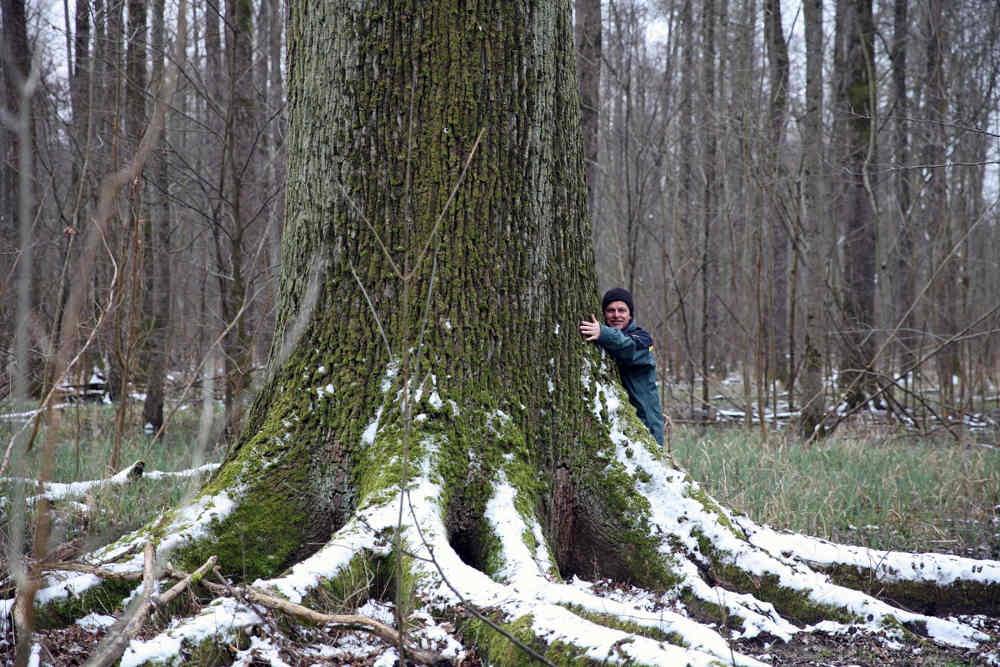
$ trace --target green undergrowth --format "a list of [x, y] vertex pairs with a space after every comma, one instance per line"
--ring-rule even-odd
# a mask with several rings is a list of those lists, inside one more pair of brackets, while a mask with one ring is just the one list
[[[34, 439], [30, 442], [31, 426], [23, 430], [25, 422], [19, 419], [0, 419], [0, 441], [9, 442], [16, 437], [18, 447], [7, 475], [37, 479], [49, 452], [53, 454], [49, 464], [51, 482], [62, 483], [97, 481], [108, 478], [116, 439], [119, 447], [118, 465], [113, 466], [112, 474], [142, 460], [144, 472], [157, 471], [170, 472], [187, 470], [218, 459], [218, 455], [198, 445], [201, 414], [199, 407], [183, 407], [175, 412], [162, 436], [154, 441], [142, 427], [142, 403], [129, 401], [121, 435], [117, 435], [119, 419], [118, 405], [83, 403], [59, 407], [40, 423]], [[124, 484], [91, 485], [82, 495], [55, 502], [51, 508], [52, 529], [50, 547], [75, 539], [81, 540], [84, 550], [108, 543], [144, 525], [168, 508], [177, 506], [204, 484], [207, 475], [194, 475], [189, 477], [143, 478]], [[30, 505], [20, 528], [29, 545], [36, 517], [36, 505]], [[5, 415], [37, 408], [37, 403], [16, 406], [6, 400], [0, 403], [0, 414]], [[10, 502], [16, 498], [19, 491], [11, 482], [0, 482], [0, 494]], [[4, 530], [0, 532], [0, 542], [5, 541], [14, 527], [7, 524], [9, 517], [5, 508], [0, 514]], [[22, 490], [28, 497], [34, 493], [28, 486]], [[173, 406], [167, 405], [164, 412], [169, 412]]]
[[853, 431], [843, 428], [831, 437], [805, 446], [791, 434], [773, 431], [764, 439], [758, 429], [720, 427], [699, 431], [687, 428], [674, 429], [671, 440], [673, 457], [721, 503], [746, 514], [759, 523], [844, 543], [879, 549], [919, 552], [942, 552], [978, 558], [1000, 558], [1000, 451], [975, 445], [962, 445], [944, 438], [931, 439], [896, 430]]
[[90, 613], [110, 615], [119, 613], [123, 602], [139, 583], [116, 580], [106, 580], [100, 585], [87, 590], [80, 594], [57, 599], [43, 606], [36, 605], [36, 623], [38, 629], [64, 626]]

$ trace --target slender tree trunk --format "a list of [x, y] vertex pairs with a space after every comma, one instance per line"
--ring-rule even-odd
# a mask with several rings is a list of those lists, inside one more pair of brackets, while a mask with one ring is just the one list
[[[715, 270], [712, 233], [715, 221], [716, 187], [716, 144], [714, 120], [709, 114], [701, 123], [703, 190], [702, 226], [702, 243], [700, 264], [702, 295], [701, 313], [702, 317], [701, 337], [702, 410], [711, 418], [710, 390], [709, 383], [714, 359], [713, 338], [715, 334], [715, 305], [713, 291], [715, 287]], [[715, 35], [716, 13], [715, 0], [705, 0], [703, 5], [702, 24], [703, 36], [702, 75], [703, 109], [715, 109], [715, 60], [716, 56]]]
[[823, 307], [825, 292], [823, 262], [823, 230], [828, 221], [822, 193], [823, 173], [823, 63], [822, 0], [808, 0], [803, 4], [804, 28], [806, 47], [806, 108], [802, 123], [803, 147], [801, 243], [805, 257], [805, 328], [803, 344], [803, 365], [801, 373], [801, 407], [799, 430], [803, 438], [812, 438], [819, 432], [825, 410], [823, 379], [823, 359], [820, 346], [824, 336]]
[[2, 27], [0, 46], [0, 65], [3, 71], [3, 110], [9, 120], [1, 124], [0, 133], [3, 137], [0, 170], [0, 186], [5, 189], [0, 210], [0, 251], [4, 252], [0, 264], [0, 280], [6, 281], [9, 288], [0, 295], [0, 315], [6, 315], [0, 327], [0, 349], [13, 349], [13, 394], [20, 400], [40, 393], [43, 375], [41, 350], [31, 342], [38, 337], [32, 334], [29, 322], [38, 321], [37, 310], [40, 306], [37, 283], [34, 279], [37, 238], [33, 232], [38, 201], [35, 179], [35, 117], [33, 111], [32, 93], [38, 82], [29, 84], [33, 54], [28, 38], [27, 13], [24, 0], [3, 0], [0, 4], [0, 20]]
[[679, 183], [678, 198], [677, 234], [675, 234], [674, 263], [676, 270], [675, 288], [678, 300], [678, 309], [683, 345], [678, 352], [678, 360], [682, 359], [686, 374], [689, 398], [689, 417], [695, 417], [695, 388], [696, 364], [693, 317], [696, 310], [693, 302], [692, 289], [696, 275], [690, 268], [690, 258], [695, 256], [694, 226], [692, 222], [694, 190], [694, 170], [689, 166], [694, 164], [695, 157], [693, 129], [696, 125], [694, 114], [695, 77], [694, 64], [696, 27], [691, 0], [682, 0], [679, 25], [683, 36], [683, 62], [681, 70], [681, 94], [678, 112], [679, 122], [677, 177]]
[[249, 0], [226, 0], [226, 38], [227, 98], [228, 102], [225, 132], [226, 141], [225, 196], [227, 221], [225, 234], [217, 237], [217, 261], [220, 268], [226, 267], [219, 281], [222, 301], [223, 325], [230, 328], [223, 338], [225, 373], [224, 398], [227, 430], [232, 433], [238, 431], [242, 418], [241, 402], [245, 400], [252, 360], [249, 307], [248, 283], [253, 253], [248, 250], [252, 237], [250, 228], [256, 212], [254, 188], [258, 186], [253, 158], [256, 135], [254, 87], [252, 4]]
[[[102, 65], [102, 89], [109, 92], [102, 122], [102, 135], [105, 139], [106, 150], [104, 166], [107, 171], [117, 170], [121, 167], [122, 155], [128, 153], [127, 144], [123, 145], [122, 111], [124, 107], [124, 51], [125, 31], [123, 22], [124, 0], [106, 0], [105, 28], [103, 32], [104, 54]], [[121, 207], [117, 206], [115, 211], [116, 221], [109, 226], [108, 245], [117, 263], [120, 280], [119, 287], [114, 293], [109, 292], [113, 268], [106, 261], [102, 266], [102, 275], [98, 276], [98, 303], [108, 302], [111, 312], [105, 323], [104, 354], [107, 359], [107, 381], [108, 395], [113, 402], [127, 396], [123, 345], [121, 334], [123, 324], [124, 280], [125, 273], [127, 216], [122, 214]]]
[[[893, 130], [896, 171], [894, 175], [896, 202], [895, 216], [896, 224], [896, 243], [893, 304], [895, 337], [895, 360], [901, 370], [911, 368], [916, 358], [916, 346], [914, 306], [915, 288], [917, 277], [914, 240], [915, 225], [918, 221], [911, 213], [911, 179], [909, 137], [909, 90], [907, 84], [907, 57], [910, 46], [908, 0], [894, 0], [894, 21], [891, 60], [895, 110], [893, 118]], [[905, 386], [910, 380], [909, 374], [903, 380]]]
[[[924, 161], [928, 166], [929, 181], [927, 185], [925, 212], [928, 236], [931, 240], [935, 277], [931, 289], [935, 313], [929, 322], [937, 339], [943, 341], [957, 332], [957, 259], [953, 253], [952, 215], [949, 203], [947, 159], [947, 131], [945, 125], [948, 115], [948, 88], [944, 61], [946, 41], [944, 34], [945, 22], [942, 0], [929, 0], [927, 20], [925, 111], [931, 121], [924, 150]], [[950, 343], [942, 348], [935, 357], [939, 389], [945, 413], [955, 409], [954, 379], [960, 375], [958, 348], [957, 343]]]
[[852, 407], [864, 402], [874, 389], [876, 228], [873, 204], [873, 163], [875, 143], [874, 103], [875, 97], [874, 46], [874, 30], [871, 0], [850, 0], [844, 27], [845, 79], [839, 82], [838, 112], [845, 115], [844, 144], [842, 148], [844, 280], [842, 304], [842, 354], [840, 380], [848, 404]]
[[[151, 154], [148, 172], [151, 177], [148, 230], [150, 238], [149, 266], [146, 271], [151, 280], [148, 286], [147, 309], [149, 323], [148, 346], [147, 394], [144, 403], [144, 422], [157, 432], [163, 424], [164, 385], [169, 352], [170, 303], [171, 299], [170, 188], [166, 149], [167, 126], [162, 146]], [[165, 21], [165, 0], [153, 0], [151, 47], [154, 65], [152, 79], [157, 90], [164, 85], [165, 61], [164, 25]]]
[[783, 185], [787, 179], [787, 171], [784, 167], [784, 156], [790, 69], [788, 46], [784, 36], [780, 0], [766, 0], [764, 8], [765, 34], [769, 66], [770, 103], [768, 109], [769, 136], [765, 148], [764, 177], [769, 205], [771, 259], [769, 272], [772, 277], [772, 289], [768, 301], [771, 307], [767, 321], [770, 343], [768, 353], [771, 360], [768, 366], [777, 378], [786, 383], [792, 378], [793, 370], [790, 366], [793, 332], [789, 326], [790, 314], [788, 288], [789, 261], [788, 257], [789, 237], [784, 205], [778, 200], [783, 197]]

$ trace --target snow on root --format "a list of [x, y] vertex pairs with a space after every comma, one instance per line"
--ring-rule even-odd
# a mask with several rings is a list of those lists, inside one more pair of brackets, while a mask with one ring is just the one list
[[[819, 541], [791, 536], [779, 541], [774, 532], [760, 527], [745, 517], [736, 517], [712, 499], [682, 472], [665, 468], [643, 444], [633, 442], [627, 457], [619, 444], [619, 461], [636, 470], [641, 468], [645, 474], [636, 478], [636, 487], [649, 499], [653, 515], [652, 520], [663, 532], [679, 538], [690, 560], [709, 567], [713, 558], [760, 581], [774, 581], [774, 587], [805, 598], [808, 602], [821, 608], [841, 610], [845, 615], [858, 619], [857, 625], [873, 630], [896, 626], [925, 627], [929, 638], [944, 645], [968, 649], [990, 640], [989, 636], [965, 624], [896, 608], [862, 592], [834, 584], [828, 576], [810, 568], [806, 562], [823, 560], [817, 555]], [[724, 604], [731, 614], [744, 620], [744, 637], [765, 632], [785, 640], [794, 626], [788, 620], [780, 618], [770, 604], [747, 595], [737, 596], [706, 584], [696, 568], [687, 568], [688, 582], [696, 596], [712, 604]], [[996, 576], [996, 564], [987, 562], [979, 569], [967, 562], [960, 567], [946, 568], [949, 577], [972, 576], [982, 579]], [[900, 563], [897, 575], [902, 576], [913, 570], [912, 563]], [[864, 557], [863, 550], [845, 549], [841, 553]], [[713, 554], [704, 554], [704, 540], [708, 540]], [[942, 557], [941, 564], [954, 562], [951, 557]], [[664, 554], [671, 553], [672, 547], [664, 547]]]
[[[525, 530], [541, 535], [540, 526], [526, 524], [514, 506], [514, 490], [501, 480], [486, 514], [501, 541], [504, 565], [498, 582], [463, 562], [447, 541], [439, 499], [442, 495], [440, 487], [424, 478], [412, 483], [406, 495], [404, 541], [416, 557], [413, 561], [420, 597], [433, 609], [448, 609], [464, 601], [480, 608], [497, 609], [507, 622], [530, 616], [532, 633], [547, 644], [561, 643], [592, 659], [613, 663], [711, 665], [736, 659], [738, 665], [761, 665], [754, 658], [732, 653], [725, 639], [711, 630], [671, 610], [656, 609], [648, 596], [615, 600], [597, 594], [584, 582], [565, 584], [550, 580], [551, 564], [543, 551], [532, 553], [521, 540]], [[293, 601], [300, 601], [323, 580], [336, 577], [355, 554], [367, 551], [383, 555], [391, 550], [391, 542], [376, 537], [394, 530], [399, 515], [398, 496], [392, 501], [363, 509], [318, 553], [292, 567], [285, 576], [255, 582], [255, 587], [274, 589]], [[617, 619], [623, 624], [681, 637], [686, 647], [601, 625], [575, 613], [573, 609]]]
[[[809, 567], [808, 562], [821, 563], [830, 558], [869, 564], [874, 554], [868, 550], [830, 545], [820, 540], [790, 535], [782, 536], [743, 517], [737, 517], [716, 502], [682, 471], [666, 466], [646, 445], [652, 439], [631, 440], [626, 434], [623, 411], [629, 408], [623, 401], [608, 401], [608, 426], [618, 462], [631, 474], [637, 490], [649, 500], [652, 522], [665, 535], [673, 536], [674, 543], [663, 542], [664, 557], [673, 557], [679, 540], [684, 556], [681, 566], [691, 593], [707, 603], [723, 607], [729, 615], [743, 620], [743, 638], [767, 634], [787, 641], [794, 633], [806, 630], [779, 616], [774, 606], [751, 595], [737, 593], [705, 583], [698, 566], [711, 567], [713, 558], [756, 579], [776, 582], [776, 587], [802, 597], [819, 607], [837, 609], [858, 620], [855, 625], [875, 631], [900, 625], [926, 628], [927, 636], [941, 644], [965, 649], [974, 648], [991, 639], [988, 635], [960, 622], [910, 612], [892, 606], [861, 592], [834, 584], [829, 577]], [[882, 554], [895, 577], [918, 579], [929, 577], [942, 584], [961, 579], [995, 583], [1000, 575], [1000, 563], [930, 555], [912, 556]], [[601, 391], [612, 399], [621, 390], [605, 385]], [[704, 540], [714, 553], [703, 554]]]
[[761, 527], [741, 520], [740, 524], [747, 533], [751, 543], [778, 557], [788, 554], [793, 554], [805, 561], [820, 567], [846, 565], [870, 571], [882, 582], [899, 582], [904, 581], [937, 585], [944, 587], [959, 581], [967, 581], [988, 584], [1000, 585], [1000, 561], [980, 560], [945, 554], [886, 551], [832, 543], [822, 539], [789, 533], [778, 532], [768, 527]]

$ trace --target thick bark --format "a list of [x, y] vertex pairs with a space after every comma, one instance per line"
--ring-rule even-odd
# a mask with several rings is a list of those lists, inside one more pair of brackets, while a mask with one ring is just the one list
[[600, 0], [575, 0], [575, 27], [577, 58], [577, 73], [579, 82], [581, 103], [581, 126], [588, 193], [588, 201], [591, 217], [595, 214], [595, 193], [597, 180], [599, 173], [598, 164], [600, 100], [600, 77], [602, 61], [602, 25]]
[[[453, 17], [448, 7], [420, 7], [383, 15], [370, 9], [295, 12], [291, 29], [293, 57], [289, 80], [290, 145], [313, 147], [290, 156], [286, 224], [276, 347], [295, 345], [288, 361], [272, 368], [273, 401], [259, 401], [250, 417], [249, 436], [312, 409], [307, 394], [289, 404], [288, 382], [315, 384], [321, 377], [303, 377], [303, 364], [326, 370], [322, 385], [332, 388], [321, 432], [295, 441], [312, 442], [312, 467], [328, 479], [310, 489], [317, 497], [315, 517], [300, 516], [286, 524], [325, 532], [361, 498], [357, 469], [361, 436], [380, 401], [380, 384], [390, 364], [400, 364], [398, 382], [430, 382], [443, 401], [452, 401], [463, 416], [442, 424], [465, 464], [447, 474], [460, 476], [447, 511], [456, 518], [456, 538], [474, 552], [484, 498], [477, 482], [478, 459], [497, 457], [505, 446], [482, 419], [494, 407], [509, 415], [530, 447], [530, 462], [550, 472], [567, 469], [569, 485], [552, 484], [534, 498], [552, 531], [578, 537], [564, 547], [566, 571], [595, 574], [595, 561], [615, 570], [627, 570], [610, 545], [602, 519], [577, 510], [601, 482], [580, 470], [585, 453], [600, 440], [587, 423], [586, 394], [579, 384], [584, 357], [574, 326], [596, 299], [581, 165], [578, 102], [568, 17], [554, 8], [514, 4]], [[448, 199], [481, 130], [484, 135], [452, 203]], [[261, 440], [245, 437], [233, 451], [236, 459], [251, 455]], [[334, 20], [334, 49], [313, 27]], [[315, 303], [305, 306], [311, 274], [319, 280]], [[387, 411], [378, 424], [398, 430], [399, 416]], [[306, 330], [296, 345], [291, 332], [300, 322]], [[369, 40], [384, 33], [384, 48], [371, 48]], [[486, 452], [467, 451], [482, 437]], [[412, 348], [420, 341], [422, 356], [410, 360]], [[326, 64], [337, 53], [336, 67]]]

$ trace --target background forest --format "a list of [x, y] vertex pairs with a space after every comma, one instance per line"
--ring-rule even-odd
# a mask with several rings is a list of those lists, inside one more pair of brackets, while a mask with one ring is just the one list
[[[995, 0], [574, 0], [583, 147], [599, 290], [619, 284], [633, 291], [640, 324], [654, 334], [663, 403], [670, 418], [666, 449], [642, 466], [676, 482], [676, 499], [702, 497], [695, 481], [747, 517], [743, 521], [872, 548], [993, 558], [1000, 554], [1000, 477], [995, 443], [1000, 419], [1000, 5]], [[20, 637], [31, 637], [34, 575], [149, 523], [203, 484], [221, 464], [236, 469], [255, 452], [258, 436], [300, 465], [303, 461], [334, 461], [302, 421], [246, 414], [269, 358], [288, 358], [273, 342], [275, 323], [297, 341], [301, 321], [288, 318], [306, 259], [339, 253], [311, 210], [352, 200], [326, 177], [327, 158], [341, 149], [379, 169], [356, 171], [374, 201], [393, 189], [380, 164], [409, 160], [408, 148], [381, 151], [402, 136], [405, 114], [364, 87], [405, 91], [408, 77], [383, 75], [395, 42], [383, 26], [412, 25], [411, 16], [446, 16], [450, 33], [518, 15], [503, 3], [371, 3], [350, 30], [330, 20], [344, 4], [297, 3], [294, 39], [286, 0], [0, 0], [0, 541], [5, 557], [0, 621], [10, 609]], [[304, 532], [282, 543], [272, 539], [303, 506], [324, 520], [309, 525], [321, 537], [355, 509], [337, 485], [335, 494], [305, 496], [271, 457], [257, 470], [253, 491], [244, 493], [243, 508], [269, 508], [272, 528], [243, 530], [241, 514], [229, 518], [240, 549], [227, 559], [246, 574], [246, 558], [291, 562], [320, 543]], [[471, 438], [494, 451], [510, 440], [618, 487], [599, 462], [566, 445], [565, 430], [588, 422], [555, 408], [554, 430], [523, 431], [531, 436]], [[368, 409], [375, 396], [333, 379], [365, 372], [358, 349], [375, 327], [344, 321], [347, 355], [319, 395], [334, 404], [351, 392]], [[841, 664], [913, 664], [913, 650], [850, 637], [824, 639]], [[550, 133], [530, 112], [512, 125], [537, 134], [547, 168], [534, 183], [553, 183], [551, 169], [568, 161], [545, 145], [570, 146], [576, 118]], [[388, 275], [375, 262], [361, 279], [349, 257], [329, 281], [348, 285], [347, 267], [377, 317], [365, 284], [378, 286], [377, 305], [395, 311], [392, 287], [378, 278]], [[602, 518], [604, 506], [581, 494], [573, 504], [572, 482], [553, 491], [552, 516]], [[563, 264], [553, 310], [575, 310], [592, 274]], [[579, 547], [585, 540], [557, 540], [567, 573], [606, 562]], [[997, 633], [991, 579], [964, 622]], [[520, 155], [521, 137], [492, 125], [492, 165]], [[27, 641], [16, 642], [10, 624], [0, 623], [0, 654], [27, 665]], [[287, 388], [311, 420], [313, 387], [297, 367]], [[925, 665], [979, 660], [959, 644], [926, 653]], [[463, 459], [449, 510], [474, 502], [463, 495], [479, 468]], [[526, 227], [590, 231], [562, 223], [550, 201]], [[377, 415], [368, 450], [389, 458], [393, 423], [379, 430]], [[686, 515], [640, 526], [643, 539], [654, 539], [648, 525], [694, 535]], [[371, 58], [365, 68], [331, 67], [355, 42]], [[704, 539], [690, 540], [691, 581], [701, 584]], [[545, 54], [544, 80], [573, 48], [568, 38]], [[50, 633], [46, 651], [77, 651], [75, 634]], [[582, 407], [573, 375], [561, 364], [563, 393]], [[420, 236], [420, 227], [378, 221], [402, 239]], [[362, 424], [349, 409], [344, 442], [358, 442]], [[322, 169], [288, 179], [288, 220], [285, 220], [286, 165]], [[447, 537], [477, 559], [463, 524]], [[774, 650], [797, 658], [812, 651], [812, 639]], [[558, 86], [532, 112], [557, 96], [563, 111], [577, 100]], [[516, 3], [542, 17], [561, 15], [545, 2]], [[323, 116], [326, 89], [351, 100]], [[771, 647], [751, 643], [735, 646], [769, 661]], [[342, 291], [325, 321], [338, 334]], [[622, 522], [593, 533], [617, 543]], [[713, 547], [725, 565], [731, 530]], [[499, 284], [497, 301], [517, 291], [518, 280]], [[515, 376], [528, 365], [494, 358]], [[304, 463], [308, 485], [328, 486]], [[714, 509], [700, 535], [717, 534]], [[396, 592], [397, 625], [403, 627], [403, 594]], [[355, 212], [331, 209], [330, 220], [352, 219]], [[719, 422], [742, 422], [747, 428], [701, 428]], [[399, 321], [408, 322], [409, 277]], [[353, 612], [353, 595], [330, 601]], [[427, 113], [425, 130], [450, 110]], [[324, 137], [317, 147], [286, 137]], [[372, 590], [383, 575], [362, 573]], [[728, 616], [697, 619], [726, 627]]]
[[[998, 244], [998, 105], [1000, 6], [992, 0], [704, 0], [619, 1], [575, 0], [578, 68], [600, 287], [623, 285], [635, 294], [639, 321], [656, 339], [665, 405], [675, 421], [785, 413], [807, 406], [801, 429], [811, 435], [836, 406], [876, 405], [921, 427], [997, 409], [1000, 274]], [[164, 394], [207, 379], [224, 402], [230, 431], [240, 419], [240, 404], [270, 346], [283, 214], [285, 3], [279, 0], [192, 1], [187, 23], [178, 26], [176, 0], [95, 0], [91, 2], [2, 0], [3, 120], [0, 136], [0, 396], [43, 396], [56, 378], [79, 388], [99, 369], [114, 400], [130, 386], [146, 395], [144, 421], [158, 429], [164, 422]]]

